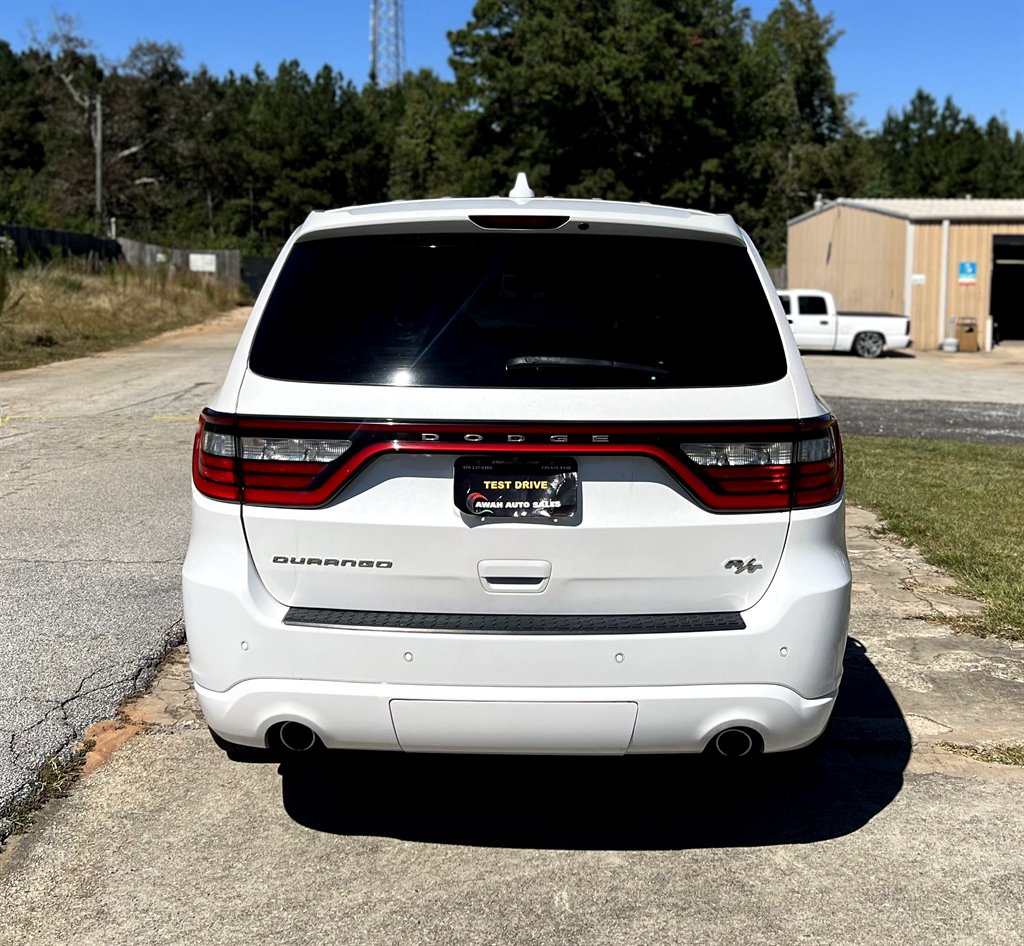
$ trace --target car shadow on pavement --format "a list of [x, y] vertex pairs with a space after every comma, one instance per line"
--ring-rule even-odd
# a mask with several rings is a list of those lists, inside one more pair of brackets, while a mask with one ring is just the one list
[[851, 639], [846, 649], [844, 681], [830, 731], [813, 753], [797, 758], [766, 756], [750, 764], [724, 764], [705, 756], [572, 757], [431, 755], [339, 751], [292, 758], [280, 764], [284, 808], [292, 819], [313, 830], [343, 835], [384, 837], [441, 844], [540, 849], [607, 850], [667, 850], [712, 847], [742, 847], [818, 841], [853, 833], [886, 807], [900, 791], [912, 743], [897, 702], [858, 641]]

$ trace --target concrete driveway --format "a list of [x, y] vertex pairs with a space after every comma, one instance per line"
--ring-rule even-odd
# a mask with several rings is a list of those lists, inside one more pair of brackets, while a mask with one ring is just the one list
[[69, 798], [48, 805], [32, 833], [11, 839], [0, 859], [0, 944], [239, 943], [880, 943], [1017, 943], [1024, 923], [1024, 771], [953, 755], [941, 743], [1024, 742], [1024, 647], [954, 634], [948, 624], [977, 605], [952, 595], [949, 581], [910, 550], [874, 537], [870, 515], [851, 510], [848, 535], [856, 582], [846, 677], [833, 733], [816, 762], [795, 771], [775, 761], [745, 772], [710, 767], [698, 759], [504, 759], [341, 754], [308, 762], [230, 763], [211, 743], [189, 690], [176, 581], [187, 533], [188, 452], [195, 414], [222, 375], [241, 323], [237, 320], [84, 361], [0, 377], [0, 489], [5, 505], [0, 606], [0, 772], [7, 790], [151, 678], [160, 655], [172, 646], [151, 690], [96, 733], [100, 749]]
[[1024, 404], [1024, 341], [1007, 341], [988, 352], [966, 353], [947, 353], [935, 350], [894, 352], [877, 359], [864, 359], [846, 354], [804, 353], [804, 361], [815, 389], [824, 397], [835, 397], [905, 401], [938, 400], [951, 402]]

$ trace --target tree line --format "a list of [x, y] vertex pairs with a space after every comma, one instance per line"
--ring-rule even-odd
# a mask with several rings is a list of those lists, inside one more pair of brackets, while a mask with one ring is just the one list
[[[327, 64], [311, 75], [296, 60], [282, 62], [273, 76], [257, 65], [250, 74], [187, 72], [174, 44], [140, 41], [121, 63], [101, 62], [67, 17], [58, 15], [54, 33], [19, 54], [0, 41], [0, 222], [100, 230], [115, 216], [120, 234], [161, 243], [240, 247], [250, 252], [274, 252], [311, 209], [402, 198], [504, 194], [522, 169], [538, 194], [642, 200], [732, 213], [772, 262], [784, 256], [785, 220], [811, 207], [817, 196], [1007, 197], [1024, 195], [1024, 136], [994, 116], [983, 125], [948, 99], [941, 104], [923, 90], [871, 132], [852, 119], [851, 96], [838, 92], [827, 56], [841, 35], [810, 0], [781, 0], [763, 22], [731, 0], [478, 0], [468, 24], [449, 34], [453, 82], [423, 69], [390, 86], [357, 85]], [[102, 110], [102, 214], [96, 216], [94, 191], [97, 100]]]

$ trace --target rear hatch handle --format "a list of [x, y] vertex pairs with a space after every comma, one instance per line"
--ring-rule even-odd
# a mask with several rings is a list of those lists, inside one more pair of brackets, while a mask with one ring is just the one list
[[551, 562], [542, 560], [483, 560], [478, 563], [478, 575], [482, 586], [488, 593], [541, 593], [547, 588], [551, 574]]

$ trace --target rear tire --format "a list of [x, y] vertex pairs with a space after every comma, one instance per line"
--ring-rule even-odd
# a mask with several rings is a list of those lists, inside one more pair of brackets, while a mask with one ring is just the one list
[[853, 344], [853, 350], [858, 357], [869, 358], [876, 358], [880, 356], [884, 350], [885, 341], [883, 336], [879, 333], [875, 332], [861, 332], [855, 338]]

